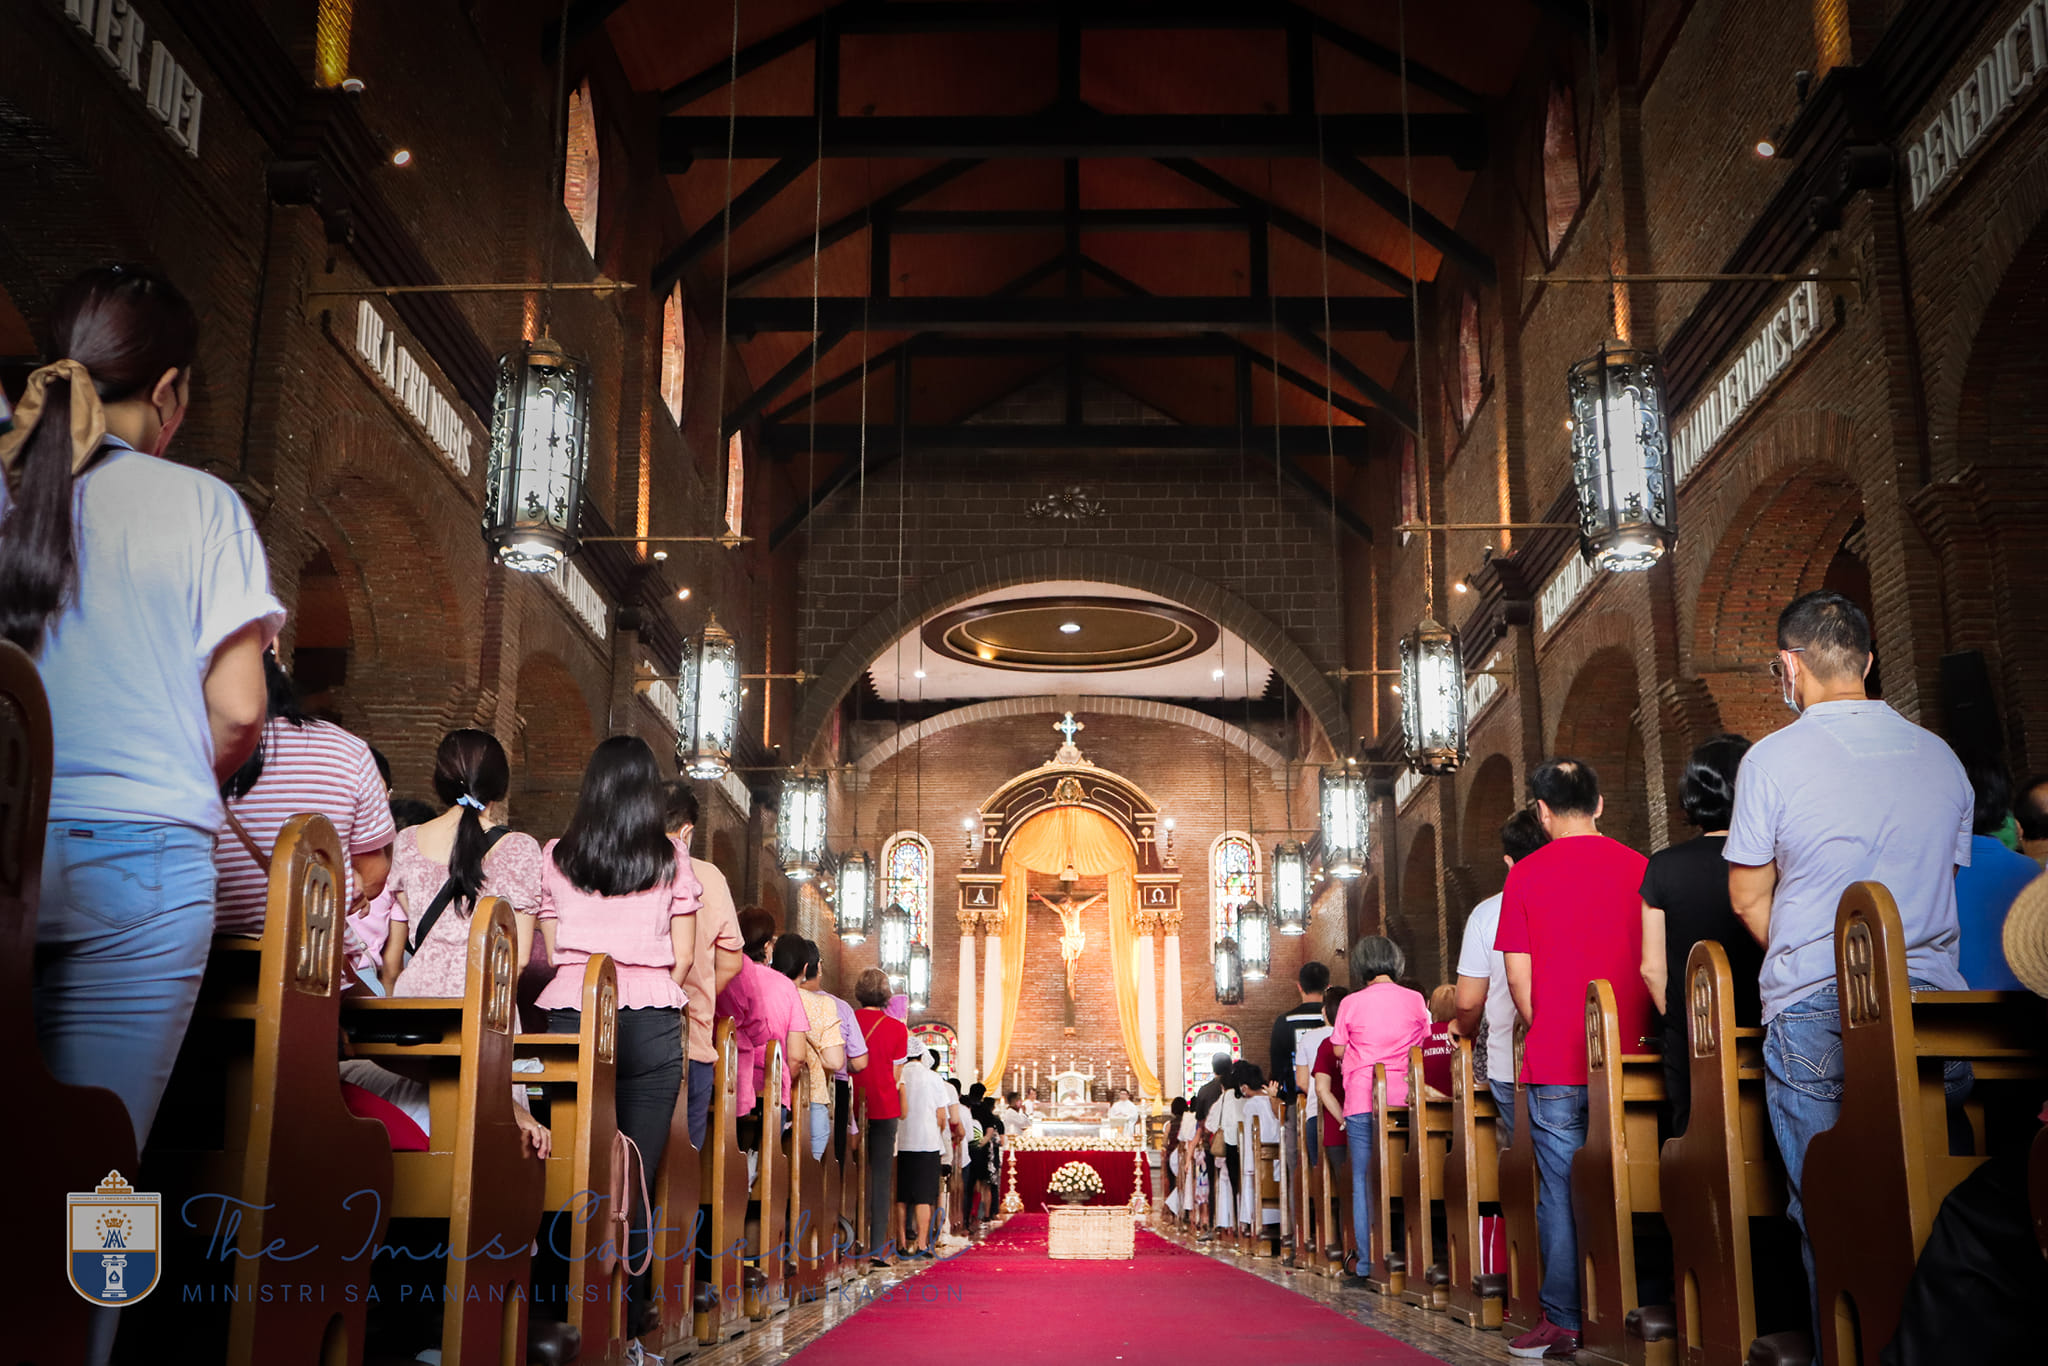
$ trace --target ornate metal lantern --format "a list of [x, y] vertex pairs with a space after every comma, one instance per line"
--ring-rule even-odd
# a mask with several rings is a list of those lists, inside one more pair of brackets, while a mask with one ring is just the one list
[[778, 861], [785, 874], [794, 881], [803, 882], [816, 876], [826, 857], [826, 796], [824, 775], [801, 773], [784, 777], [776, 833]]
[[1241, 957], [1237, 940], [1227, 937], [1216, 943], [1213, 959], [1213, 972], [1216, 998], [1219, 1004], [1231, 1005], [1243, 1003], [1244, 983]]
[[907, 992], [911, 1009], [921, 1011], [929, 1008], [931, 991], [932, 961], [930, 949], [922, 944], [912, 944], [909, 951], [907, 978]]
[[1247, 981], [1263, 980], [1270, 970], [1272, 942], [1272, 916], [1255, 898], [1242, 903], [1237, 912], [1240, 968], [1243, 979]]
[[1271, 863], [1273, 877], [1271, 905], [1274, 931], [1281, 935], [1298, 936], [1307, 932], [1310, 921], [1309, 880], [1307, 857], [1300, 841], [1289, 838], [1278, 845], [1273, 852]]
[[894, 902], [880, 915], [879, 965], [889, 977], [893, 987], [901, 988], [907, 981], [910, 970], [913, 924], [910, 912], [899, 902]]
[[585, 463], [590, 379], [588, 367], [546, 336], [500, 358], [493, 415], [483, 533], [499, 560], [509, 568], [534, 573], [554, 573], [578, 548], [577, 533]]
[[1458, 632], [1427, 617], [1401, 641], [1401, 723], [1409, 761], [1417, 772], [1444, 775], [1456, 771], [1467, 758], [1464, 669]]
[[1653, 353], [1610, 341], [1569, 371], [1568, 386], [1573, 426], [1573, 468], [1579, 502], [1583, 554], [1595, 570], [1647, 570], [1668, 551], [1675, 537], [1675, 476], [1659, 364]]
[[1354, 880], [1364, 872], [1369, 855], [1369, 824], [1370, 802], [1366, 777], [1354, 767], [1324, 769], [1320, 780], [1321, 814], [1325, 870], [1330, 876], [1342, 880]]
[[679, 671], [681, 685], [677, 694], [677, 758], [689, 778], [715, 781], [729, 771], [739, 719], [740, 685], [736, 639], [719, 625], [714, 614], [709, 618], [698, 642], [685, 641]]
[[872, 859], [862, 851], [854, 850], [845, 855], [839, 862], [835, 900], [835, 916], [838, 934], [844, 944], [858, 944], [863, 943], [869, 930], [874, 886]]

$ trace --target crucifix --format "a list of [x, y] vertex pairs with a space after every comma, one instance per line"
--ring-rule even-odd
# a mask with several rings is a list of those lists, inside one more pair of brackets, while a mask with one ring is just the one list
[[1086, 943], [1086, 936], [1081, 923], [1081, 913], [1105, 898], [1106, 893], [1099, 893], [1085, 899], [1076, 899], [1072, 890], [1079, 877], [1070, 865], [1061, 875], [1062, 893], [1054, 899], [1034, 892], [1033, 896], [1059, 916], [1062, 926], [1060, 948], [1065, 970], [1066, 998], [1066, 1028], [1071, 1032], [1076, 1022], [1076, 984], [1078, 965]]
[[1074, 737], [1077, 733], [1085, 728], [1085, 724], [1076, 721], [1073, 712], [1065, 713], [1063, 719], [1052, 728], [1062, 734], [1066, 743], [1070, 745], [1074, 743]]

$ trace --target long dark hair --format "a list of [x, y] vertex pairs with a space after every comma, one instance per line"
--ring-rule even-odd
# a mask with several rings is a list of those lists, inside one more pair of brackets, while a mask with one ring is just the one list
[[636, 736], [614, 736], [598, 744], [586, 767], [575, 811], [552, 856], [557, 868], [581, 891], [609, 898], [643, 892], [672, 880], [677, 861], [676, 849], [665, 830], [667, 788], [650, 747]]
[[[295, 687], [278, 660], [274, 648], [265, 651], [263, 656], [267, 693], [266, 720], [285, 722], [296, 728], [305, 726], [307, 720]], [[263, 772], [270, 726], [266, 724], [254, 751], [241, 767], [222, 784], [222, 796], [231, 799], [240, 798], [254, 789]]]
[[[71, 429], [71, 381], [55, 378], [48, 383], [41, 418], [18, 454], [9, 508], [0, 528], [0, 635], [33, 654], [39, 650], [49, 620], [59, 612], [76, 588]], [[88, 370], [102, 402], [120, 401], [149, 391], [167, 371], [189, 371], [197, 349], [197, 319], [190, 305], [175, 288], [156, 274], [132, 267], [93, 269], [75, 278], [58, 293], [52, 310], [49, 349], [53, 358], [75, 360]]]
[[[494, 736], [478, 729], [460, 729], [446, 735], [437, 750], [433, 787], [444, 808], [456, 806], [466, 797], [485, 806], [503, 799], [509, 789], [509, 764], [504, 749]], [[480, 810], [464, 803], [448, 863], [450, 878], [456, 883], [461, 911], [467, 915], [482, 887], [486, 834]]]

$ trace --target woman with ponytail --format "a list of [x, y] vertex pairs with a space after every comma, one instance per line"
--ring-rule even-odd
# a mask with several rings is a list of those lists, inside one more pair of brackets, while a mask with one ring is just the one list
[[463, 728], [444, 737], [437, 754], [433, 786], [445, 810], [434, 819], [399, 832], [393, 847], [389, 885], [395, 890], [390, 931], [385, 950], [387, 975], [395, 977], [393, 996], [458, 997], [464, 993], [468, 953], [469, 916], [479, 896], [499, 896], [511, 903], [517, 927], [516, 962], [526, 964], [541, 898], [542, 850], [533, 838], [487, 820], [491, 808], [505, 799], [509, 788], [509, 765], [504, 749], [495, 736], [480, 730]]
[[110, 1088], [126, 1104], [138, 1149], [143, 1145], [191, 1015], [214, 929], [214, 840], [224, 818], [219, 787], [253, 752], [266, 715], [263, 655], [286, 616], [270, 589], [265, 550], [241, 498], [221, 480], [162, 458], [188, 410], [198, 331], [193, 309], [167, 281], [145, 270], [117, 267], [88, 271], [58, 291], [50, 315], [50, 364], [31, 374], [10, 429], [0, 436], [0, 636], [34, 656], [53, 710], [55, 764], [38, 912], [33, 993], [37, 1038], [50, 1071], [62, 1082]]

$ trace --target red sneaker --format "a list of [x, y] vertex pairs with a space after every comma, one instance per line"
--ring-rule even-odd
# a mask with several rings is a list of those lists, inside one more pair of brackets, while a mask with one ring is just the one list
[[1509, 1343], [1508, 1348], [1510, 1355], [1519, 1358], [1542, 1358], [1569, 1359], [1575, 1356], [1580, 1344], [1579, 1331], [1566, 1329], [1553, 1325], [1546, 1316], [1540, 1318], [1536, 1328]]

